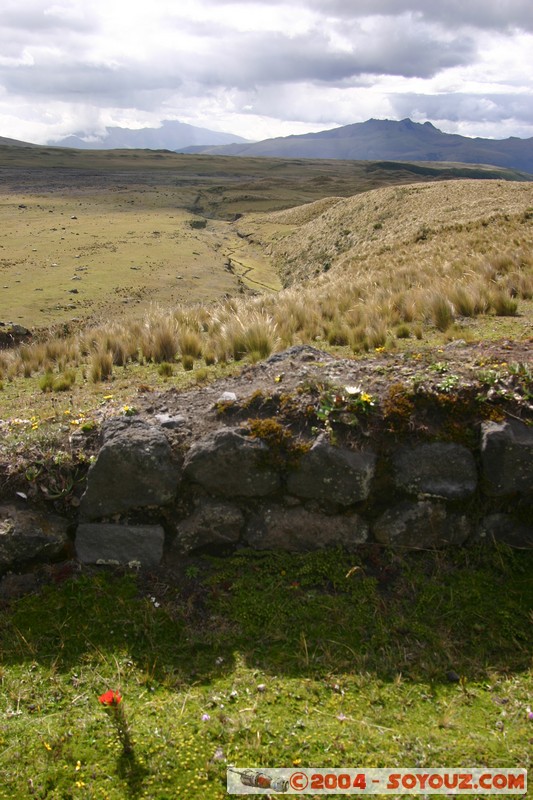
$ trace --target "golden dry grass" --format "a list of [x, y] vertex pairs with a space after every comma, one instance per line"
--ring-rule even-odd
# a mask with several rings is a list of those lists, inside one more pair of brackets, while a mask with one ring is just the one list
[[482, 314], [512, 316], [530, 308], [533, 295], [533, 185], [493, 181], [453, 181], [376, 190], [349, 199], [329, 198], [302, 208], [261, 216], [253, 215], [235, 224], [240, 233], [253, 234], [281, 269], [287, 288], [277, 294], [233, 298], [207, 305], [152, 306], [141, 323], [133, 317], [94, 328], [72, 339], [56, 339], [2, 357], [1, 371], [7, 378], [46, 369], [57, 371], [91, 361], [90, 376], [93, 381], [110, 374], [111, 366], [137, 361], [171, 363], [181, 358], [184, 365], [204, 357], [207, 364], [249, 358], [254, 361], [292, 343], [317, 342], [360, 350], [381, 347], [400, 338], [421, 337], [428, 331], [447, 332], [458, 318], [467, 320]]

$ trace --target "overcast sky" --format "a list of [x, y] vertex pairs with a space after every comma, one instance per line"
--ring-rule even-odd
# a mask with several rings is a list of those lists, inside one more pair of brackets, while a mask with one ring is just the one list
[[109, 125], [132, 127], [158, 126], [166, 118], [258, 139], [325, 129], [373, 118], [429, 120], [446, 132], [498, 138], [533, 136], [533, 0], [258, 0], [28, 0], [0, 0], [0, 135], [40, 143], [77, 132], [96, 135]]

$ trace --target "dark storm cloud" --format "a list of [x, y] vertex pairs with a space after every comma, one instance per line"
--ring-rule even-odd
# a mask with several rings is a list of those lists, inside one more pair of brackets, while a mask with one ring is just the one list
[[341, 86], [369, 74], [429, 78], [444, 68], [469, 63], [475, 55], [475, 43], [467, 36], [436, 40], [431, 30], [422, 36], [417, 26], [400, 26], [386, 21], [377, 32], [363, 31], [356, 23], [345, 29], [349, 34], [343, 49], [332, 43], [331, 35], [317, 28], [295, 37], [272, 31], [238, 33], [231, 29], [217, 29], [217, 39], [213, 41], [211, 25], [199, 24], [196, 41], [186, 51], [183, 47], [161, 51], [148, 67], [133, 56], [119, 58], [112, 66], [80, 58], [75, 48], [64, 41], [61, 55], [45, 52], [36, 55], [34, 64], [23, 64], [14, 69], [0, 66], [0, 81], [7, 91], [28, 96], [45, 95], [64, 100], [101, 98], [107, 105], [114, 95], [114, 105], [124, 107], [150, 90], [174, 90], [187, 81], [206, 86], [246, 89], [252, 86], [286, 83], [307, 82]]
[[444, 119], [453, 122], [487, 122], [498, 123], [512, 119], [524, 124], [533, 125], [533, 107], [532, 96], [527, 94], [491, 93], [480, 96], [475, 94], [459, 93], [429, 95], [409, 93], [389, 97], [392, 108], [399, 117], [409, 117], [424, 118], [430, 120]]
[[355, 18], [367, 15], [376, 15], [397, 16], [403, 13], [417, 13], [425, 20], [439, 22], [452, 30], [467, 24], [482, 29], [494, 29], [503, 31], [517, 27], [529, 31], [533, 31], [533, 4], [531, 0], [439, 0], [355, 0], [303, 0], [302, 5], [313, 9], [322, 15], [337, 15], [347, 18]]
[[103, 106], [124, 107], [138, 106], [144, 109], [153, 109], [164, 100], [170, 91], [178, 90], [182, 81], [175, 75], [160, 74], [156, 71], [143, 70], [138, 64], [130, 64], [117, 68], [110, 66], [79, 63], [70, 63], [66, 68], [63, 61], [56, 60], [43, 67], [22, 66], [14, 70], [0, 70], [0, 81], [10, 93], [27, 96], [46, 96], [67, 102], [93, 102]]
[[254, 33], [218, 41], [215, 58], [209, 59], [188, 68], [196, 78], [209, 84], [227, 85], [243, 88], [255, 84], [309, 81], [336, 85], [365, 74], [385, 74], [397, 76], [426, 78], [434, 75], [443, 68], [468, 63], [475, 53], [475, 44], [467, 37], [437, 43], [430, 38], [417, 37], [415, 33], [394, 29], [371, 35], [360, 32], [354, 36], [354, 42], [350, 49], [336, 49], [324, 33], [316, 31], [304, 35], [289, 37], [279, 33]]

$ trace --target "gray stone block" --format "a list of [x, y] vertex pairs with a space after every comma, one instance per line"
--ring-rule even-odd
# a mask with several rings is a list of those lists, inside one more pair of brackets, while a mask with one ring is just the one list
[[287, 488], [289, 493], [301, 498], [314, 499], [320, 502], [330, 502], [344, 507], [366, 499], [370, 491], [371, 482], [375, 472], [376, 456], [371, 452], [355, 452], [345, 448], [332, 446], [321, 436], [309, 451], [301, 457], [298, 467], [288, 475]]
[[310, 512], [303, 508], [286, 508], [278, 506], [271, 506], [263, 509], [251, 519], [246, 532], [246, 540], [251, 547], [260, 550], [271, 550], [277, 549], [292, 552], [304, 552], [324, 549], [328, 547], [342, 547], [349, 551], [353, 551], [368, 538], [368, 525], [358, 514], [326, 516]]
[[163, 555], [164, 535], [163, 527], [156, 525], [144, 525], [140, 526], [98, 523], [83, 523], [78, 526], [75, 542], [76, 552], [79, 561], [89, 564], [106, 563], [124, 565], [138, 563], [143, 567], [154, 567], [160, 564]]
[[258, 497], [265, 496], [280, 489], [280, 476], [268, 463], [268, 448], [263, 442], [244, 436], [229, 428], [223, 428], [205, 438], [192, 446], [184, 461], [184, 476], [199, 484], [211, 494], [229, 497]]
[[470, 535], [470, 524], [466, 516], [447, 511], [445, 504], [422, 501], [414, 503], [406, 501], [395, 506], [383, 513], [373, 526], [373, 533], [378, 542], [388, 545], [398, 545], [416, 549], [429, 549], [463, 544]]
[[80, 515], [81, 520], [92, 520], [140, 507], [166, 505], [174, 499], [177, 492], [179, 469], [173, 460], [169, 443], [162, 431], [158, 428], [134, 417], [108, 421], [103, 430], [103, 446], [88, 473], [86, 490], [81, 500]]
[[56, 515], [28, 508], [21, 508], [13, 504], [0, 505], [0, 574], [33, 562], [50, 562], [64, 556], [68, 541], [67, 529], [68, 521]]
[[477, 484], [477, 472], [474, 457], [468, 449], [458, 444], [438, 442], [403, 448], [393, 456], [393, 472], [396, 485], [409, 493], [417, 495], [421, 494], [444, 499], [465, 499], [475, 492]]
[[488, 540], [494, 540], [503, 542], [513, 547], [533, 549], [533, 526], [514, 520], [510, 515], [503, 513], [495, 513], [484, 518], [478, 528], [478, 538]]
[[533, 428], [529, 427], [517, 420], [510, 420], [502, 423], [488, 422], [483, 424], [482, 431], [481, 451], [484, 485], [487, 494], [494, 496], [502, 496], [520, 493], [528, 495], [533, 493]]
[[236, 543], [239, 539], [244, 525], [244, 515], [238, 507], [222, 502], [208, 502], [201, 505], [187, 518], [178, 524], [176, 537], [173, 543], [173, 549], [182, 552], [189, 552], [197, 548], [213, 544], [219, 545]]

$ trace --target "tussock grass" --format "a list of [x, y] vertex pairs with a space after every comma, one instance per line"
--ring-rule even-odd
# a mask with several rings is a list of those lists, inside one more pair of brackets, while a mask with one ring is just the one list
[[100, 349], [94, 352], [91, 356], [89, 366], [89, 370], [90, 380], [94, 383], [107, 380], [111, 377], [113, 369], [113, 354], [107, 350]]
[[[335, 347], [349, 347], [355, 352], [391, 345], [406, 328], [419, 340], [435, 332], [452, 336], [457, 319], [520, 315], [521, 302], [533, 298], [533, 221], [523, 210], [532, 206], [533, 188], [528, 184], [505, 184], [488, 181], [455, 181], [378, 190], [348, 199], [331, 198], [326, 202], [273, 214], [253, 218], [257, 238], [270, 246], [287, 283], [300, 281], [276, 294], [227, 299], [210, 305], [179, 305], [171, 309], [154, 305], [141, 321], [132, 317], [69, 337], [56, 337], [2, 356], [0, 368], [3, 379], [11, 380], [14, 375], [54, 372], [89, 364], [88, 373], [92, 381], [107, 380], [113, 367], [124, 367], [133, 362], [174, 363], [180, 359], [184, 368], [204, 357], [206, 366], [247, 359], [253, 361], [267, 357], [272, 351], [295, 343], [320, 342]], [[413, 242], [422, 225], [431, 227], [431, 236]], [[333, 264], [327, 274], [316, 267], [327, 258]], [[344, 244], [341, 253], [336, 250], [340, 230]], [[373, 226], [377, 218], [382, 222], [379, 230]]]

